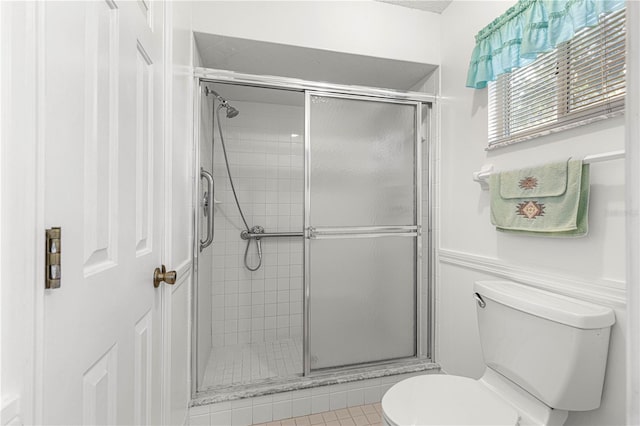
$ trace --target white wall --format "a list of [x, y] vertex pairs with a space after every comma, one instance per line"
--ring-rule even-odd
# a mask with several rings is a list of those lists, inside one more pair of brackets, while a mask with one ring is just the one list
[[441, 20], [437, 14], [399, 7], [384, 3], [371, 1], [211, 1], [207, 2], [194, 2], [194, 31], [269, 42], [363, 55], [431, 64], [439, 64], [440, 48], [438, 41]]
[[[628, 310], [629, 314], [627, 332], [628, 343], [627, 362], [628, 370], [627, 377], [627, 424], [640, 424], [640, 275], [640, 263], [632, 261], [640, 257], [640, 207], [639, 186], [635, 185], [627, 185], [627, 260], [627, 279], [629, 283], [628, 294]], [[626, 162], [628, 166], [626, 172], [627, 182], [640, 182], [640, 171], [637, 166], [640, 162], [640, 95], [640, 46], [638, 42], [640, 38], [640, 4], [630, 1], [627, 5], [628, 38], [627, 49], [627, 91], [636, 96], [628, 96], [626, 102]]]
[[619, 160], [591, 165], [590, 231], [588, 236], [578, 239], [548, 239], [509, 235], [496, 232], [489, 221], [489, 197], [470, 176], [484, 164], [493, 163], [497, 170], [522, 167], [575, 156], [582, 156], [624, 148], [624, 117], [617, 118], [489, 152], [484, 150], [487, 144], [487, 90], [465, 89], [466, 74], [475, 34], [515, 2], [492, 2], [454, 1], [442, 15], [441, 52], [441, 131], [439, 191], [440, 230], [437, 296], [438, 304], [438, 360], [446, 372], [474, 377], [482, 376], [483, 370], [472, 293], [473, 281], [484, 279], [506, 278], [607, 305], [615, 309], [617, 321], [612, 333], [606, 382], [602, 406], [599, 410], [570, 414], [567, 424], [623, 424], [625, 409], [625, 371], [624, 366], [625, 294], [624, 162]]

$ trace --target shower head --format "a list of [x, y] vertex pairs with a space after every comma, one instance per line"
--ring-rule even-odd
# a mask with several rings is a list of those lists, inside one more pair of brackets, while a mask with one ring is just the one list
[[226, 110], [226, 117], [230, 119], [236, 117], [239, 113], [239, 111], [235, 108], [233, 106], [229, 105], [227, 101], [226, 100], [219, 103], [218, 110], [225, 108]]
[[226, 104], [225, 106], [227, 110], [226, 114], [227, 116], [227, 118], [232, 118], [236, 117], [239, 113], [239, 112], [237, 109], [230, 105]]
[[230, 105], [226, 99], [222, 97], [216, 92], [208, 87], [205, 86], [205, 95], [207, 96], [210, 94], [212, 94], [219, 100], [220, 104], [217, 108], [226, 108], [226, 114], [227, 118], [233, 118], [237, 116], [239, 112], [236, 108]]

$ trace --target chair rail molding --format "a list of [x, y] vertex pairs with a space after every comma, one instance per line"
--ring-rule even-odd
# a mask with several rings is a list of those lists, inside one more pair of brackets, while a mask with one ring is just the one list
[[543, 271], [509, 263], [497, 259], [459, 251], [446, 249], [439, 249], [437, 255], [439, 263], [448, 264], [489, 274], [501, 278], [530, 285], [541, 289], [587, 301], [617, 307], [626, 307], [626, 290], [624, 281], [608, 279], [588, 278], [565, 275], [549, 271]]

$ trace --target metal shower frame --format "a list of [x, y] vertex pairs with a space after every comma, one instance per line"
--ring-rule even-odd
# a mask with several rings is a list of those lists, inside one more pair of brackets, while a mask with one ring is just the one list
[[[309, 163], [309, 109], [308, 101], [310, 94], [343, 97], [343, 98], [411, 104], [416, 105], [415, 178], [415, 202], [416, 226], [405, 227], [404, 231], [416, 234], [416, 358], [422, 357], [428, 361], [433, 361], [433, 348], [435, 327], [434, 264], [432, 221], [432, 192], [431, 188], [433, 165], [434, 116], [435, 95], [420, 92], [402, 91], [361, 86], [342, 85], [309, 81], [300, 79], [239, 73], [223, 70], [196, 68], [194, 72], [194, 156], [193, 170], [200, 171], [200, 111], [202, 104], [201, 83], [221, 83], [301, 92], [305, 97], [305, 164]], [[199, 192], [194, 190], [193, 200], [193, 268], [191, 347], [191, 382], [192, 398], [197, 396], [197, 313], [199, 238]], [[304, 293], [303, 332], [304, 336], [303, 375], [308, 376], [322, 373], [311, 372], [309, 360], [309, 281], [308, 270], [304, 269]], [[429, 212], [426, 225], [422, 223], [423, 184], [422, 165], [422, 142], [426, 142], [428, 169], [426, 199]], [[305, 171], [305, 225], [308, 224], [308, 211], [309, 180], [308, 167]], [[308, 264], [310, 231], [303, 229], [305, 265]], [[427, 117], [426, 141], [424, 140], [421, 125], [423, 108], [426, 109]], [[400, 361], [392, 360], [366, 364], [366, 366], [382, 366]], [[194, 188], [198, 188], [200, 173], [193, 172]], [[427, 330], [423, 330], [425, 314], [430, 318]], [[423, 261], [426, 257], [427, 268], [426, 280], [424, 280]], [[423, 247], [423, 232], [427, 233], [426, 243], [427, 247]], [[331, 369], [331, 371], [347, 370], [353, 367]], [[423, 301], [423, 290], [426, 290], [426, 307]], [[426, 248], [426, 256], [422, 252]], [[422, 337], [426, 331], [426, 338]]]

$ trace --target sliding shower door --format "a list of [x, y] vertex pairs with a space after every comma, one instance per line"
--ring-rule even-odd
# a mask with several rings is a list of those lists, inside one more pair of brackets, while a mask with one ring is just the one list
[[419, 103], [373, 98], [308, 92], [306, 96], [305, 289], [305, 372], [413, 357], [417, 354], [417, 289], [420, 246], [419, 196], [417, 171], [419, 167]]

